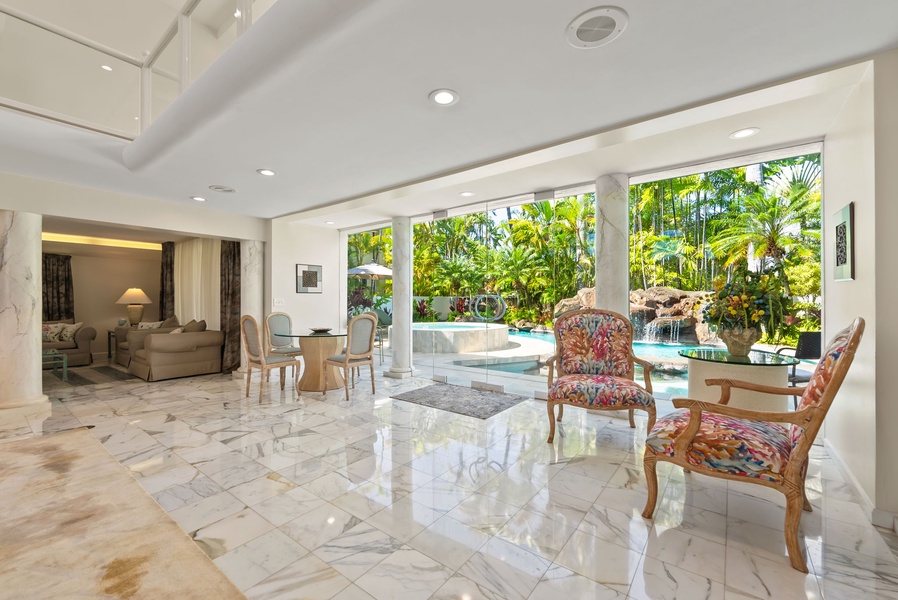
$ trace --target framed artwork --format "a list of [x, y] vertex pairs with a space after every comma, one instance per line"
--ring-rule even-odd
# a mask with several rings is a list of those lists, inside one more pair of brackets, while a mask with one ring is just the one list
[[835, 236], [834, 261], [834, 279], [837, 281], [854, 280], [854, 261], [853, 202], [851, 202], [835, 214], [833, 219]]
[[296, 264], [296, 293], [322, 293], [322, 267], [318, 265]]

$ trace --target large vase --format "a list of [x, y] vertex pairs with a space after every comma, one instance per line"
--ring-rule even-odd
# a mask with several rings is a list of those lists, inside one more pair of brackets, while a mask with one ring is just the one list
[[761, 338], [761, 333], [759, 329], [752, 327], [753, 328], [735, 329], [719, 329], [718, 336], [725, 344], [729, 353], [734, 356], [747, 356], [751, 350], [752, 345]]

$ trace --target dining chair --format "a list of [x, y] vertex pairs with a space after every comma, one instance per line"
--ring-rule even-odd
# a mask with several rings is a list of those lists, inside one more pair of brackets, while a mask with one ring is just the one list
[[300, 356], [302, 352], [300, 348], [293, 345], [289, 337], [282, 337], [280, 334], [288, 335], [292, 333], [292, 322], [291, 318], [287, 313], [281, 312], [272, 312], [266, 316], [264, 324], [264, 338], [266, 342], [266, 353], [270, 355]]
[[648, 488], [648, 497], [642, 517], [651, 519], [656, 506], [658, 487], [656, 468], [657, 461], [671, 462], [693, 473], [765, 486], [783, 493], [786, 499], [785, 523], [784, 527], [786, 548], [793, 568], [804, 573], [809, 572], [798, 541], [798, 531], [802, 510], [810, 512], [812, 508], [806, 496], [805, 487], [809, 451], [835, 396], [853, 360], [865, 326], [864, 320], [858, 317], [851, 325], [835, 335], [826, 348], [807, 386], [801, 389], [802, 395], [797, 410], [782, 412], [758, 411], [727, 406], [732, 388], [743, 389], [769, 394], [790, 395], [795, 389], [762, 385], [739, 380], [707, 379], [706, 385], [722, 387], [719, 404], [687, 399], [674, 399], [675, 411], [659, 419], [648, 435], [645, 446], [644, 467]]
[[285, 390], [286, 368], [290, 366], [294, 367], [294, 386], [299, 372], [300, 363], [296, 356], [269, 354], [265, 352], [258, 325], [253, 316], [243, 315], [240, 321], [241, 331], [247, 360], [246, 389], [245, 396], [249, 397], [250, 384], [252, 371], [254, 367], [261, 370], [259, 396], [260, 404], [262, 400], [263, 388], [267, 380], [266, 376], [271, 370], [276, 368], [280, 369], [280, 389]]
[[[325, 369], [329, 366], [335, 366], [343, 369], [345, 393], [347, 402], [349, 398], [349, 380], [352, 379], [353, 390], [355, 385], [353, 369], [367, 364], [370, 368], [373, 394], [375, 390], [375, 383], [373, 361], [374, 345], [377, 323], [377, 317], [371, 313], [366, 312], [351, 319], [348, 324], [346, 346], [343, 353], [329, 357], [323, 363], [322, 368]], [[326, 389], [321, 392], [326, 395]]]
[[[564, 404], [596, 410], [628, 410], [630, 426], [635, 428], [634, 409], [644, 410], [648, 415], [647, 431], [655, 424], [656, 414], [650, 373], [654, 368], [652, 364], [634, 356], [632, 350], [633, 329], [629, 319], [615, 312], [596, 309], [571, 310], [555, 320], [556, 354], [548, 359], [548, 397], [547, 404], [550, 430], [547, 443], [553, 443], [555, 431], [555, 407], [558, 407], [557, 421], [562, 421]], [[635, 363], [643, 366], [644, 387], [634, 381]]]

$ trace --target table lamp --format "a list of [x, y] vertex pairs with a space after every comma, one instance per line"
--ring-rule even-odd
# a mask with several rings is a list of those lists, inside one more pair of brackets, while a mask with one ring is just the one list
[[144, 304], [151, 304], [152, 302], [144, 292], [139, 288], [129, 288], [118, 300], [115, 304], [127, 304], [128, 315], [131, 325], [135, 325], [141, 321], [144, 311]]

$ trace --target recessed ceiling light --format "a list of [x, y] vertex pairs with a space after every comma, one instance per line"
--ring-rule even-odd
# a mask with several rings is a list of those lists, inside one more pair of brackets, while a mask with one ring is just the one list
[[587, 49], [596, 48], [607, 44], [614, 40], [622, 34], [628, 23], [628, 15], [622, 8], [611, 6], [605, 6], [591, 9], [577, 16], [568, 26], [565, 32], [565, 36], [569, 44], [578, 49]]
[[221, 193], [233, 193], [237, 191], [233, 188], [222, 185], [210, 185], [208, 189]]
[[475, 193], [470, 191], [464, 191], [459, 193], [459, 195], [463, 197], [471, 197], [475, 195]]
[[101, 69], [105, 70], [106, 71], [112, 71], [112, 67], [104, 64], [105, 65], [101, 65]]
[[205, 198], [197, 196], [192, 196], [191, 199], [192, 199], [199, 202], [205, 202], [206, 200]]
[[236, 18], [240, 18], [241, 14], [241, 12], [238, 8], [236, 11], [235, 9], [234, 16]]
[[756, 127], [751, 127], [738, 130], [730, 134], [729, 137], [731, 139], [741, 139], [753, 136], [759, 133], [760, 129]]
[[437, 89], [430, 93], [429, 98], [436, 104], [440, 106], [450, 106], [456, 104], [459, 99], [458, 93], [449, 89]]
[[260, 175], [267, 176], [272, 176], [276, 175], [276, 171], [269, 169], [258, 169], [257, 171]]
[[139, 117], [135, 116], [134, 119], [135, 120], [139, 120]]
[[334, 221], [325, 221], [325, 224], [332, 225], [336, 224], [335, 223]]

